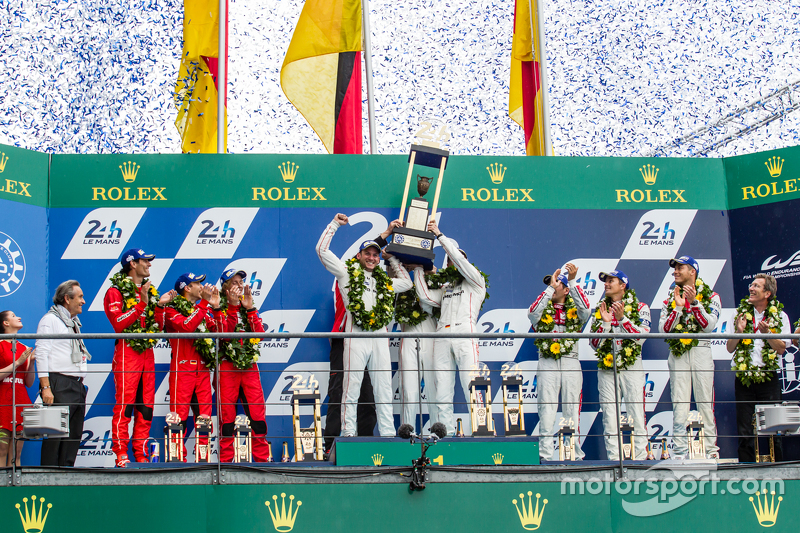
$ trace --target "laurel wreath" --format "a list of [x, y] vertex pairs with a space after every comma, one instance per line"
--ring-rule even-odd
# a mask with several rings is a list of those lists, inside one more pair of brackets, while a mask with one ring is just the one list
[[[542, 339], [536, 338], [533, 343], [538, 347], [540, 357], [557, 360], [561, 358], [563, 354], [569, 354], [578, 340], [574, 338], [552, 339]], [[572, 297], [568, 295], [563, 305], [566, 317], [565, 322], [565, 333], [571, 333], [580, 332], [583, 325], [578, 316], [577, 307]], [[553, 302], [550, 300], [544, 310], [542, 316], [536, 326], [536, 331], [542, 333], [550, 333], [554, 331], [555, 327], [555, 321], [554, 319], [556, 312]]]
[[[733, 366], [736, 371], [737, 378], [746, 386], [771, 380], [772, 376], [780, 367], [780, 358], [776, 351], [772, 349], [768, 342], [764, 340], [761, 356], [764, 366], [760, 367], [753, 365], [752, 361], [753, 339], [741, 339], [737, 345], [733, 355]], [[784, 305], [774, 298], [769, 301], [764, 318], [772, 334], [780, 332], [783, 324], [781, 315]], [[736, 312], [736, 318], [742, 316], [747, 320], [743, 333], [755, 333], [755, 327], [753, 323], [753, 318], [755, 311], [753, 304], [749, 303], [747, 298], [743, 298]]]
[[[678, 323], [673, 327], [673, 332], [688, 333], [695, 333], [702, 332], [702, 328], [692, 313], [688, 312], [683, 312]], [[699, 339], [679, 338], [671, 338], [666, 340], [672, 353], [676, 357], [680, 357], [691, 349], [699, 344]], [[713, 293], [710, 287], [701, 280], [703, 279], [697, 278], [695, 283], [697, 290], [696, 300], [701, 304], [707, 313], [711, 313], [711, 302]], [[676, 307], [674, 292], [671, 291], [668, 299], [668, 311]], [[683, 293], [683, 287], [680, 288], [681, 296]]]
[[[203, 358], [205, 362], [205, 366], [212, 369], [216, 366], [214, 342], [211, 338], [196, 338], [193, 344], [196, 350]], [[194, 311], [195, 306], [191, 303], [182, 295], [177, 295], [169, 305], [182, 315], [186, 317], [190, 316]], [[202, 333], [208, 332], [206, 324], [206, 318], [205, 316], [195, 331]]]
[[[249, 369], [252, 365], [258, 361], [260, 353], [258, 345], [261, 339], [257, 338], [251, 338], [249, 339], [238, 339], [234, 340], [228, 339], [221, 340], [219, 346], [220, 354], [220, 358], [226, 358], [231, 361], [236, 368], [243, 370]], [[248, 319], [247, 310], [240, 304], [238, 314], [239, 319], [235, 328], [234, 332], [253, 332]], [[226, 315], [228, 304], [227, 297], [221, 295], [221, 305], [222, 313]]]
[[[397, 295], [395, 302], [395, 321], [409, 326], [415, 326], [425, 321], [431, 315], [423, 310], [415, 291], [407, 291]], [[439, 282], [430, 280], [430, 277], [426, 277], [425, 280], [429, 288], [434, 289], [440, 288]], [[441, 314], [441, 307], [434, 307], [432, 311], [434, 318], [438, 320]]]
[[[464, 280], [464, 276], [453, 264], [441, 270], [436, 273], [426, 278], [427, 283], [430, 288], [439, 288], [448, 283], [452, 286], [456, 285]], [[491, 297], [488, 291], [489, 285], [489, 275], [483, 272], [472, 264], [482, 276], [484, 278], [486, 290], [484, 300], [481, 305], [481, 310], [486, 300]]]
[[354, 324], [367, 331], [375, 331], [383, 328], [392, 320], [394, 308], [390, 303], [394, 294], [391, 278], [378, 266], [371, 272], [376, 284], [377, 298], [371, 310], [366, 310], [363, 300], [363, 294], [366, 286], [364, 273], [359, 262], [354, 258], [345, 262], [349, 276], [348, 289], [348, 308], [353, 318]]
[[[632, 366], [641, 355], [642, 346], [633, 339], [622, 339], [621, 348], [617, 355], [617, 369], [624, 370]], [[634, 289], [626, 289], [622, 299], [623, 303], [623, 315], [629, 319], [636, 327], [642, 323], [638, 312], [639, 302]], [[613, 339], [604, 339], [595, 352], [598, 359], [598, 369], [610, 369], [614, 367], [613, 344]], [[602, 317], [598, 307], [593, 317], [591, 327], [591, 332], [596, 333], [602, 329]], [[604, 299], [608, 310], [614, 302], [609, 296]]]
[[[124, 329], [122, 333], [149, 333], [156, 334], [161, 332], [161, 329], [155, 321], [155, 307], [159, 299], [159, 294], [155, 287], [151, 285], [149, 292], [147, 305], [144, 312], [145, 322], [144, 326], [141, 325], [141, 321], [138, 319], [132, 324]], [[126, 311], [136, 306], [139, 302], [138, 295], [138, 288], [131, 278], [121, 271], [119, 271], [110, 278], [112, 286], [119, 290], [122, 295]], [[133, 350], [142, 353], [151, 348], [157, 343], [157, 339], [130, 339], [125, 341]], [[144, 279], [142, 283], [146, 283], [148, 280]]]

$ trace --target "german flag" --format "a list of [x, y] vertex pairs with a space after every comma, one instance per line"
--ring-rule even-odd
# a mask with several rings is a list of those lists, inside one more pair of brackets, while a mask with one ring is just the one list
[[[174, 99], [178, 114], [175, 124], [182, 138], [182, 153], [217, 153], [217, 113], [218, 91], [217, 81], [219, 34], [219, 0], [184, 0], [183, 47], [179, 73], [175, 88]], [[227, 116], [226, 118], [225, 144], [227, 152]], [[226, 20], [226, 42], [227, 40], [227, 18]], [[227, 104], [227, 94], [225, 93], [225, 104]]]
[[541, 89], [541, 75], [539, 59], [538, 25], [537, 18], [536, 0], [516, 0], [511, 61], [509, 103], [509, 116], [524, 129], [526, 155], [545, 155], [545, 140], [543, 120], [543, 97]]
[[281, 69], [280, 83], [285, 95], [309, 123], [321, 140], [329, 153], [362, 154], [361, 95], [362, 10], [361, 0], [307, 0], [300, 15]]

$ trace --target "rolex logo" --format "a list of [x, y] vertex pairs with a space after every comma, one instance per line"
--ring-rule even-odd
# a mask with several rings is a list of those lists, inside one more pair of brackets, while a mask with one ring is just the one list
[[642, 176], [646, 184], [653, 186], [656, 182], [657, 176], [659, 169], [653, 165], [648, 164], [639, 169]]
[[135, 181], [140, 166], [134, 162], [128, 161], [119, 166], [120, 170], [121, 170], [124, 181], [130, 183]]
[[274, 513], [269, 501], [266, 501], [265, 504], [268, 508], [272, 519], [275, 530], [282, 533], [288, 532], [292, 530], [300, 507], [303, 503], [298, 500], [293, 514], [292, 509], [294, 501], [294, 495], [289, 495], [290, 501], [288, 512], [285, 505], [286, 493], [281, 493], [282, 502], [280, 510], [277, 504], [277, 495], [272, 495], [275, 511]]
[[486, 168], [489, 173], [492, 182], [496, 184], [502, 183], [506, 169], [508, 168], [499, 163], [495, 163]]
[[375, 466], [381, 466], [384, 458], [385, 457], [381, 454], [375, 454], [371, 456], [371, 457]]
[[[780, 176], [782, 172], [782, 168], [784, 161], [786, 160], [776, 156], [774, 156], [763, 163], [766, 165], [769, 172], [770, 176], [776, 178]], [[0, 161], [0, 172], [2, 172], [3, 165]]]
[[[776, 523], [781, 501], [783, 500], [782, 496], [778, 496], [778, 503], [776, 508], [775, 503], [775, 490], [770, 493], [772, 497], [770, 502], [768, 502], [768, 498], [767, 491], [765, 490], [762, 492], [757, 491], [755, 494], [758, 506], [754, 502], [754, 498], [751, 496], [749, 500], [753, 506], [756, 516], [760, 525], [764, 527], [772, 527]], [[763, 494], [763, 505], [760, 495]]]
[[541, 511], [539, 507], [540, 494], [536, 493], [536, 504], [534, 509], [531, 499], [532, 492], [528, 490], [528, 505], [526, 509], [523, 493], [519, 495], [522, 506], [522, 510], [517, 504], [517, 500], [515, 499], [511, 501], [516, 507], [523, 529], [528, 530], [535, 530], [539, 528], [543, 517], [543, 513], [548, 500], [544, 498]]
[[5, 153], [0, 153], [0, 173], [4, 172], [7, 163], [9, 158], [7, 157]]
[[503, 455], [499, 453], [496, 453], [492, 455], [493, 460], [495, 465], [500, 465], [503, 463], [504, 455]]
[[288, 162], [288, 161], [279, 165], [280, 171], [283, 181], [287, 183], [292, 183], [295, 179], [296, 176], [299, 169], [299, 166], [292, 162]]
[[19, 513], [25, 533], [39, 533], [43, 531], [47, 517], [52, 506], [49, 502], [47, 505], [47, 510], [42, 517], [42, 511], [44, 507], [45, 498], [40, 498], [38, 513], [36, 507], [36, 496], [31, 496], [31, 509], [28, 508], [28, 498], [23, 498], [23, 502], [25, 510], [24, 516], [21, 508], [21, 504], [14, 505]]

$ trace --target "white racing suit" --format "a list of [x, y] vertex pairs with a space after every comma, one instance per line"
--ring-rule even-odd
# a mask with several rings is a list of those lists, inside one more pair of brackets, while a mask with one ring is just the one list
[[[392, 382], [391, 362], [388, 338], [363, 339], [347, 338], [344, 340], [342, 405], [341, 414], [341, 436], [355, 436], [357, 429], [357, 404], [365, 367], [368, 368], [373, 383], [380, 436], [395, 436], [392, 400]], [[360, 332], [365, 331], [354, 324], [351, 312], [347, 309], [349, 302], [348, 296], [349, 276], [345, 262], [339, 259], [329, 248], [333, 236], [340, 225], [334, 221], [327, 226], [316, 247], [317, 253], [325, 268], [335, 276], [339, 284], [346, 312], [343, 332]], [[413, 287], [410, 277], [396, 258], [392, 257], [390, 263], [398, 278], [391, 278], [395, 293], [405, 292]], [[371, 310], [376, 303], [377, 292], [376, 283], [371, 273], [362, 269], [364, 276], [365, 289], [362, 297], [365, 310]], [[393, 298], [385, 304], [393, 306]], [[387, 331], [385, 327], [379, 331]]]
[[[553, 430], [558, 409], [559, 393], [561, 393], [563, 407], [562, 412], [564, 419], [573, 421], [572, 426], [575, 431], [575, 450], [577, 459], [583, 459], [584, 455], [580, 445], [580, 414], [582, 398], [582, 371], [578, 356], [578, 343], [576, 342], [571, 351], [562, 355], [559, 360], [539, 355], [537, 377], [539, 428], [539, 452], [541, 460], [558, 460], [554, 456]], [[582, 290], [574, 280], [569, 280], [569, 292], [576, 306], [579, 320], [584, 325], [590, 316], [589, 302]], [[528, 317], [532, 324], [534, 331], [554, 293], [554, 289], [551, 285], [539, 296], [529, 309]], [[563, 304], [554, 304], [555, 312], [553, 332], [565, 332], [566, 313]]]
[[[436, 377], [433, 367], [433, 358], [434, 338], [419, 338], [419, 367], [417, 356], [416, 344], [417, 338], [402, 338], [400, 344], [399, 363], [401, 400], [402, 406], [402, 423], [416, 427], [416, 419], [419, 408], [420, 393], [421, 387], [420, 381], [424, 380], [424, 394], [429, 414], [430, 426], [439, 421], [438, 410], [436, 403]], [[413, 326], [403, 325], [402, 330], [407, 333], [424, 332], [436, 332], [436, 320], [431, 316], [432, 310], [428, 305], [420, 305], [429, 316], [421, 323]]]
[[[633, 419], [634, 434], [635, 460], [645, 460], [648, 437], [646, 425], [644, 397], [645, 377], [641, 357], [628, 369], [618, 371], [618, 379], [617, 396], [625, 402], [625, 411], [629, 420]], [[608, 460], [619, 460], [618, 434], [620, 427], [615, 401], [614, 370], [598, 369], [598, 389], [603, 418], [604, 441]], [[638, 312], [641, 322], [638, 327], [625, 316], [620, 323], [613, 316], [611, 323], [603, 322], [601, 331], [605, 333], [649, 333], [651, 325], [651, 313], [648, 305], [640, 301]], [[591, 348], [596, 351], [607, 339], [594, 339], [590, 341]], [[612, 340], [616, 352], [622, 349], [622, 339]], [[635, 341], [641, 345], [645, 342], [643, 338]]]
[[[673, 404], [673, 432], [674, 454], [685, 456], [688, 452], [686, 430], [693, 392], [698, 411], [702, 421], [707, 455], [718, 454], [719, 449], [716, 442], [717, 435], [714, 410], [714, 363], [709, 340], [700, 340], [698, 344], [679, 357], [675, 357], [671, 350], [668, 360], [670, 376], [671, 399]], [[680, 307], [669, 309], [669, 297], [663, 302], [659, 324], [659, 331], [666, 333], [673, 333], [683, 314], [688, 312], [692, 314], [704, 332], [711, 332], [716, 326], [721, 310], [720, 296], [713, 292], [710, 302], [711, 313], [706, 313], [705, 308], [698, 302], [688, 308]]]
[[[443, 236], [438, 240], [465, 279], [453, 285], [446, 285], [439, 289], [430, 289], [425, 280], [424, 271], [420, 268], [416, 269], [414, 282], [418, 298], [422, 304], [434, 307], [441, 307], [441, 314], [437, 328], [438, 333], [473, 333], [477, 331], [476, 324], [486, 292], [485, 281], [482, 275], [458, 250], [451, 240]], [[469, 385], [472, 379], [471, 373], [476, 369], [479, 358], [477, 338], [460, 338], [440, 339], [436, 338], [434, 345], [434, 368], [437, 389], [436, 400], [439, 411], [439, 421], [445, 425], [450, 436], [455, 435], [456, 423], [454, 417], [453, 401], [455, 382], [455, 372], [454, 365], [458, 367], [460, 379], [465, 398], [469, 400]], [[464, 424], [464, 432], [471, 434], [471, 425], [468, 417]]]

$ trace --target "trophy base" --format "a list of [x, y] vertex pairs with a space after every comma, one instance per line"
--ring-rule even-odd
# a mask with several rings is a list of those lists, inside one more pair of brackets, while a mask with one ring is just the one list
[[505, 436], [509, 437], [528, 436], [525, 430], [516, 430], [510, 429], [505, 432]]
[[482, 426], [477, 429], [473, 431], [472, 436], [475, 437], [494, 437], [496, 436], [494, 432], [489, 430], [484, 426]]
[[398, 258], [401, 263], [410, 264], [421, 264], [426, 271], [432, 269], [435, 256], [433, 249], [435, 238], [434, 234], [430, 232], [417, 230], [409, 228], [398, 227], [393, 231], [392, 238], [392, 242], [388, 244], [386, 251]]

